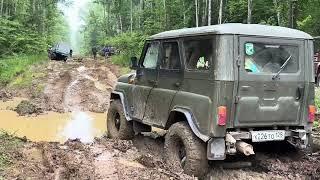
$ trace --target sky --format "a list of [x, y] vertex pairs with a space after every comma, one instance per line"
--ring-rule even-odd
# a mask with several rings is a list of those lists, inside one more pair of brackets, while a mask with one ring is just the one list
[[92, 0], [70, 0], [70, 4], [66, 6], [60, 3], [58, 4], [58, 8], [64, 13], [65, 19], [69, 26], [71, 46], [75, 54], [80, 52], [80, 43], [81, 45], [80, 38], [80, 30], [81, 26], [85, 24], [84, 20], [83, 19], [88, 9], [88, 3]]

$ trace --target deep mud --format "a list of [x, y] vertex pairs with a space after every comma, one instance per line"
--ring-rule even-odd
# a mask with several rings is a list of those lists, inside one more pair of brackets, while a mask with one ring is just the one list
[[[106, 138], [96, 138], [94, 142], [90, 144], [84, 144], [77, 140], [70, 140], [63, 144], [55, 143], [36, 143], [28, 142], [21, 148], [12, 153], [14, 156], [13, 165], [1, 175], [6, 179], [110, 179], [115, 180], [130, 179], [152, 179], [156, 180], [187, 179], [198, 179], [184, 174], [180, 172], [176, 172], [168, 168], [164, 162], [163, 155], [163, 137], [153, 138], [157, 136], [148, 135], [138, 135], [131, 141], [114, 140]], [[239, 157], [229, 159], [223, 163], [212, 163], [210, 166], [210, 173], [203, 179], [227, 179], [242, 180], [249, 179], [253, 180], [260, 179], [320, 179], [320, 153], [316, 152], [312, 155], [304, 155], [283, 144], [268, 144], [261, 147], [257, 146], [257, 154], [251, 158]], [[241, 168], [237, 168], [234, 164], [238, 164]], [[249, 166], [241, 166], [241, 164], [248, 164]]]
[[6, 101], [12, 99], [13, 97], [11, 93], [5, 90], [0, 90], [0, 100], [5, 102]]
[[21, 116], [36, 114], [40, 114], [43, 113], [43, 109], [34, 104], [29, 101], [25, 100], [23, 100], [23, 102], [22, 100], [14, 110], [15, 111]]
[[47, 68], [48, 72], [48, 81], [45, 86], [43, 94], [38, 98], [34, 100], [38, 104], [42, 104], [46, 111], [66, 112], [79, 111], [104, 112], [107, 110], [109, 103], [109, 97], [117, 78], [118, 72], [117, 67], [102, 61], [87, 60], [83, 62], [78, 62], [72, 61], [67, 63], [55, 62], [50, 62]]
[[[191, 177], [180, 173], [170, 171], [163, 162], [160, 155], [154, 155], [147, 146], [141, 144], [136, 146], [134, 141], [117, 141], [104, 138], [96, 139], [94, 143], [89, 145], [82, 144], [79, 140], [70, 140], [63, 144], [53, 143], [33, 143], [29, 142], [25, 144], [23, 148], [16, 150], [14, 158], [14, 165], [12, 166], [2, 174], [0, 173], [5, 179], [110, 179], [115, 180], [130, 179], [153, 179], [157, 180], [176, 179], [195, 179]], [[140, 137], [139, 142], [144, 138], [148, 144], [155, 144], [154, 140], [144, 137]]]

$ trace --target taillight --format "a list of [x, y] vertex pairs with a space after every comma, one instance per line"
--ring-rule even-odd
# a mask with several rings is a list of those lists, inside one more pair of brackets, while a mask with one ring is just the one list
[[313, 105], [309, 105], [308, 122], [309, 121], [311, 123], [313, 123], [315, 119], [316, 107]]
[[225, 126], [227, 121], [227, 108], [224, 106], [219, 106], [218, 109], [218, 125], [221, 126]]

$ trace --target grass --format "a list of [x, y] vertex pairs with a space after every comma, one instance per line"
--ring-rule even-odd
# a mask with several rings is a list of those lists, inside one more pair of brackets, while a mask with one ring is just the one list
[[0, 132], [0, 180], [1, 178], [1, 172], [7, 167], [13, 163], [14, 154], [19, 151], [19, 150], [23, 145], [24, 140], [14, 137], [14, 135], [12, 134], [8, 134], [7, 132], [1, 131]]
[[130, 63], [130, 57], [128, 57], [124, 55], [120, 55], [122, 54], [118, 55], [112, 56], [112, 60], [111, 60], [113, 64], [120, 65], [118, 66], [124, 67], [128, 67]]
[[9, 57], [2, 59], [0, 59], [0, 87], [2, 86], [3, 87], [8, 85], [9, 84], [13, 86], [22, 87], [27, 86], [31, 84], [33, 78], [38, 76], [42, 76], [42, 74], [30, 70], [31, 65], [32, 65], [47, 61], [47, 59], [45, 55], [24, 55], [20, 56], [17, 56]]

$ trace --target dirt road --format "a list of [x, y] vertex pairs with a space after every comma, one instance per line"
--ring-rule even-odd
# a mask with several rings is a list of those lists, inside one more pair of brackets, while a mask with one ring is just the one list
[[[27, 142], [20, 140], [22, 145], [8, 151], [12, 164], [7, 168], [0, 171], [0, 178], [9, 179], [120, 179], [153, 179], [157, 180], [168, 179], [196, 179], [179, 172], [173, 172], [165, 165], [163, 157], [163, 146], [164, 138], [156, 132], [138, 136], [132, 141], [117, 141], [102, 137], [98, 137], [88, 143], [84, 144], [79, 139], [69, 140], [63, 144], [51, 142]], [[63, 113], [68, 112], [83, 112], [87, 111], [104, 112], [108, 109], [110, 94], [120, 73], [118, 67], [101, 61], [94, 61], [90, 59], [82, 59], [82, 61], [56, 62], [50, 62], [42, 67], [48, 72], [46, 78], [33, 80], [35, 84], [44, 83], [43, 91], [34, 97], [28, 95], [27, 91], [10, 93], [2, 93], [7, 99], [18, 94], [30, 99], [30, 103], [44, 111], [51, 111]], [[320, 179], [320, 152], [318, 148], [313, 155], [305, 155], [280, 144], [269, 144], [265, 146], [255, 145], [256, 155], [249, 158], [242, 157], [229, 159], [224, 163], [213, 163], [210, 167], [210, 172], [205, 179]], [[320, 142], [320, 131], [315, 131], [315, 141]], [[239, 164], [237, 169], [228, 169], [235, 164]], [[0, 148], [6, 142], [0, 141]]]

